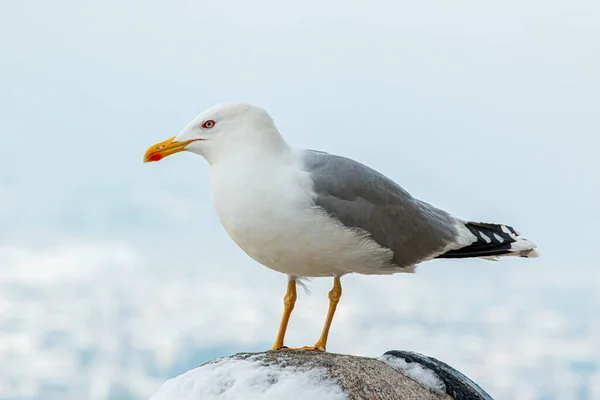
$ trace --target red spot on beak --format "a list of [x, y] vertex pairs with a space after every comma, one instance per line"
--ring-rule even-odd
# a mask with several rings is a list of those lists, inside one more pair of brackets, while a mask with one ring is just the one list
[[163, 158], [161, 154], [157, 153], [152, 155], [149, 158], [149, 160], [155, 162], [153, 161], [158, 161], [162, 159]]

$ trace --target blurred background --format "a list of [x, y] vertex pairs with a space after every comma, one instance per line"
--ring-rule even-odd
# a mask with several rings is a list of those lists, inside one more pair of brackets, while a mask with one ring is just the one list
[[[190, 152], [153, 164], [141, 164], [146, 147], [174, 135], [200, 111], [221, 101], [242, 100], [267, 108], [289, 143], [352, 157], [390, 176], [417, 197], [466, 219], [512, 224], [540, 247], [541, 259], [435, 261], [421, 265], [416, 274], [375, 277], [347, 276], [327, 350], [375, 357], [390, 349], [414, 350], [441, 359], [475, 380], [497, 400], [600, 399], [600, 270], [597, 257], [600, 190], [599, 130], [600, 126], [600, 7], [596, 1], [372, 1], [308, 0], [293, 3], [270, 0], [243, 1], [33, 0], [0, 4], [0, 400], [146, 400], [167, 379], [220, 355], [270, 349], [279, 323], [286, 278], [253, 262], [227, 237], [210, 205], [207, 164]], [[316, 279], [310, 283], [311, 294], [300, 292], [287, 337], [290, 346], [311, 345], [318, 336], [325, 316], [330, 280]]]

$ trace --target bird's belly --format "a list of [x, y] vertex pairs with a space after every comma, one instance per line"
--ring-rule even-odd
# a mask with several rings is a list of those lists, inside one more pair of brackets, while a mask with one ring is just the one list
[[397, 272], [391, 265], [392, 251], [384, 248], [362, 234], [349, 229], [332, 219], [316, 206], [302, 207], [292, 210], [283, 208], [255, 205], [251, 210], [245, 210], [221, 219], [227, 232], [237, 245], [256, 261], [271, 269], [290, 275], [313, 277], [341, 275], [348, 273], [376, 274]]
[[254, 169], [251, 174], [241, 166], [221, 170], [213, 168], [211, 172], [211, 198], [220, 220], [229, 235], [240, 248], [256, 261], [271, 269], [290, 275], [309, 277], [340, 275], [348, 273], [383, 274], [398, 272], [397, 267], [392, 262], [393, 252], [389, 249], [381, 247], [364, 232], [349, 229], [340, 222], [332, 218], [321, 208], [315, 205], [312, 194], [312, 182], [307, 175], [294, 169], [278, 168]]

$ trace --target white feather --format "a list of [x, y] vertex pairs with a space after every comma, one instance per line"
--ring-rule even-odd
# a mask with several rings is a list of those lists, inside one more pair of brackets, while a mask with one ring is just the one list
[[296, 150], [290, 149], [277, 157], [248, 160], [241, 158], [237, 160], [230, 159], [225, 163], [217, 163], [211, 166], [211, 197], [218, 216], [230, 237], [252, 258], [271, 269], [287, 274], [303, 277], [317, 277], [339, 275], [355, 272], [363, 274], [388, 274], [398, 272], [412, 272], [413, 268], [400, 268], [391, 263], [393, 252], [370, 239], [368, 233], [357, 229], [348, 229], [313, 203], [312, 181], [307, 173], [300, 168], [300, 159]]

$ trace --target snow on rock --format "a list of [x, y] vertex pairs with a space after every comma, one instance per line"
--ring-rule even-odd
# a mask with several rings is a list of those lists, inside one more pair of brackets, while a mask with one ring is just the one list
[[235, 399], [272, 400], [284, 399], [289, 400], [301, 399], [320, 400], [339, 400], [348, 398], [334, 379], [329, 377], [325, 368], [302, 368], [291, 366], [287, 366], [283, 363], [276, 365], [265, 362], [263, 354], [245, 358], [230, 357], [219, 359], [203, 365], [165, 382], [159, 390], [149, 400], [210, 400], [214, 399], [225, 400]]
[[437, 393], [446, 393], [446, 387], [442, 380], [438, 377], [436, 373], [418, 363], [414, 362], [411, 363], [406, 361], [405, 359], [388, 355], [384, 355], [378, 358], [378, 359], [389, 365], [393, 368], [403, 373], [410, 378], [427, 388]]

